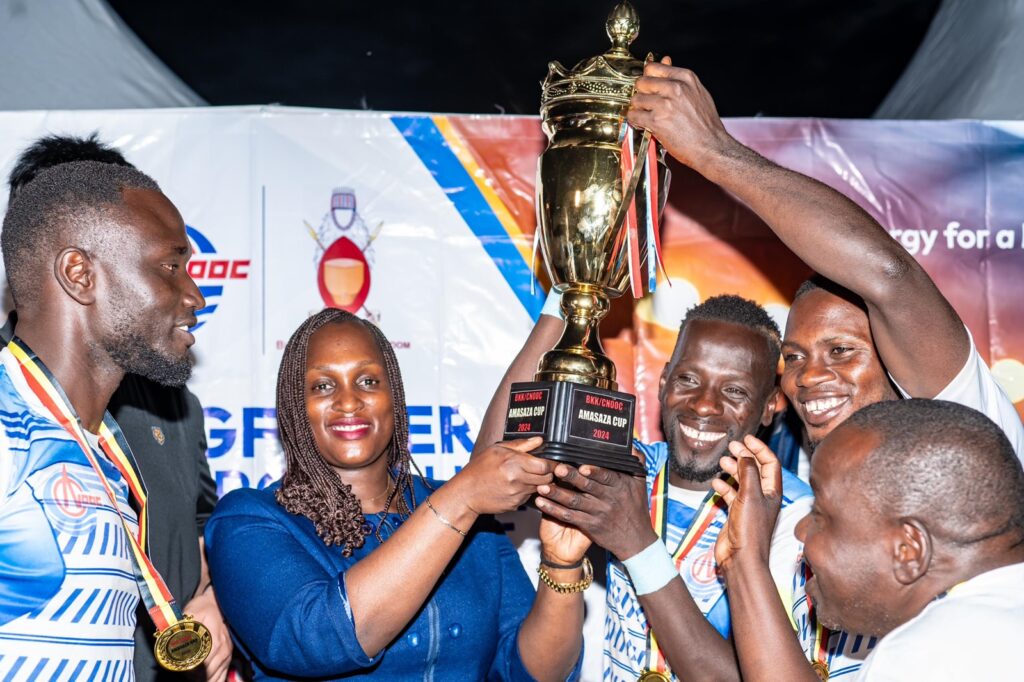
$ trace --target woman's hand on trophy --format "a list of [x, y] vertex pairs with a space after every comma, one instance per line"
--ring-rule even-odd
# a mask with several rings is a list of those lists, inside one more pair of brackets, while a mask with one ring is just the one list
[[629, 558], [651, 544], [656, 538], [649, 516], [645, 479], [589, 465], [583, 465], [578, 469], [560, 462], [553, 470], [561, 485], [547, 484], [539, 486], [536, 504], [541, 511], [560, 522], [576, 527], [596, 543], [609, 551], [619, 559]]
[[650, 131], [672, 156], [681, 162], [698, 170], [705, 155], [720, 153], [731, 144], [736, 143], [726, 130], [710, 95], [693, 72], [688, 69], [671, 66], [671, 59], [665, 56], [661, 62], [650, 62], [646, 64], [643, 76], [636, 81], [636, 89], [627, 114], [628, 121], [636, 127]]
[[448, 485], [455, 484], [459, 489], [462, 500], [475, 514], [496, 514], [514, 510], [523, 504], [536, 492], [537, 486], [553, 481], [554, 462], [528, 454], [544, 442], [541, 437], [495, 443], [473, 457], [462, 471], [457, 474]]

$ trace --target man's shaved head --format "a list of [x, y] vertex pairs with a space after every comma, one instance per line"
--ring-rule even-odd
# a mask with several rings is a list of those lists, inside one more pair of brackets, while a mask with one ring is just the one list
[[925, 523], [935, 539], [964, 545], [1007, 533], [1015, 533], [1024, 537], [1024, 470], [1003, 430], [982, 413], [957, 403], [935, 400], [912, 399], [880, 402], [863, 408], [848, 419], [839, 429], [859, 429], [879, 439], [879, 443], [863, 460], [857, 484], [879, 511], [892, 519], [916, 518]]
[[93, 161], [63, 163], [44, 170], [18, 192], [9, 206], [4, 220], [1, 243], [8, 281], [16, 307], [36, 304], [41, 285], [40, 278], [52, 276], [52, 260], [62, 248], [73, 245], [86, 250], [117, 247], [118, 239], [117, 220], [123, 208], [123, 191], [128, 188], [160, 191], [157, 182], [134, 168]]

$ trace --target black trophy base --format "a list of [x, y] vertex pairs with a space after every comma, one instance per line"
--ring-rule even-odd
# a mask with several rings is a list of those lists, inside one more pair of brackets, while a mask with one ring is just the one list
[[558, 381], [543, 381], [512, 384], [504, 434], [506, 440], [542, 436], [545, 443], [531, 454], [577, 466], [587, 464], [636, 475], [644, 475], [644, 469], [631, 450], [636, 397], [629, 394], [575, 383]]

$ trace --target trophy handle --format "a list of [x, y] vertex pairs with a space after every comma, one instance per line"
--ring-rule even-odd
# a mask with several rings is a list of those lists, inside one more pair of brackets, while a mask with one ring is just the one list
[[637, 189], [644, 167], [644, 162], [651, 139], [651, 134], [649, 130], [644, 130], [640, 144], [637, 149], [632, 172], [628, 185], [624, 188], [622, 200], [617, 210], [612, 226], [611, 234], [616, 234], [620, 228]]

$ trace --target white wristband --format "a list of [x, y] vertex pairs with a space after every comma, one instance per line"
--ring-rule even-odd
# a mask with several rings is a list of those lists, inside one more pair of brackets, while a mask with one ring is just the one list
[[664, 587], [670, 580], [679, 575], [677, 568], [662, 541], [657, 539], [645, 549], [628, 559], [621, 561], [628, 573], [637, 596], [649, 594], [657, 591]]
[[561, 309], [560, 303], [561, 301], [561, 295], [553, 286], [548, 294], [542, 309], [541, 314], [555, 317], [559, 319], [564, 319]]

